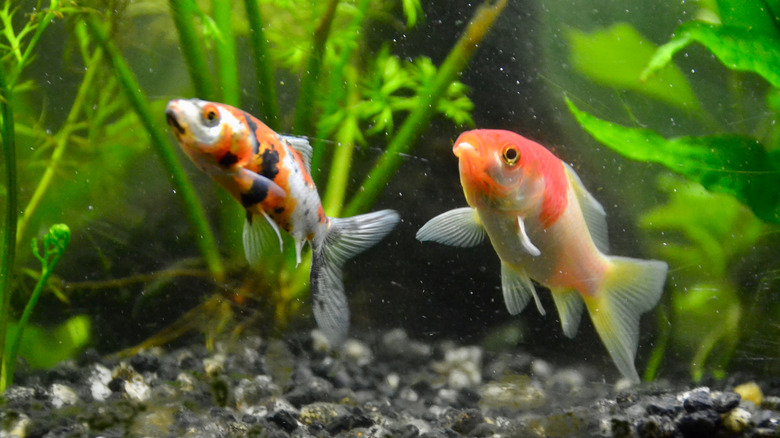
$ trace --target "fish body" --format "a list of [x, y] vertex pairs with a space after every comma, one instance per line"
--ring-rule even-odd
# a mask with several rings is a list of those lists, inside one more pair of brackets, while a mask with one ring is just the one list
[[509, 312], [517, 315], [533, 298], [540, 313], [545, 313], [531, 279], [550, 289], [565, 334], [569, 337], [576, 335], [583, 308], [587, 310], [601, 339], [620, 372], [633, 381], [639, 380], [634, 361], [638, 343], [639, 316], [654, 307], [662, 293], [667, 271], [666, 262], [607, 255], [608, 243], [605, 210], [587, 190], [573, 169], [541, 145], [510, 131], [498, 130], [476, 130], [463, 133], [454, 143], [453, 152], [458, 157], [461, 183], [469, 207], [452, 210], [433, 218], [418, 231], [417, 238], [462, 247], [478, 245], [487, 236], [501, 261], [502, 293]]
[[277, 244], [282, 247], [281, 229], [290, 234], [295, 241], [297, 262], [300, 263], [303, 246], [308, 241], [312, 250], [310, 282], [314, 316], [320, 328], [332, 343], [339, 344], [346, 338], [349, 322], [349, 312], [342, 282], [342, 267], [345, 261], [376, 243], [392, 230], [399, 220], [398, 213], [389, 209], [349, 218], [330, 218], [324, 212], [317, 189], [310, 174], [311, 145], [303, 138], [279, 135], [249, 113], [228, 105], [195, 99], [177, 99], [169, 102], [166, 108], [166, 118], [180, 146], [195, 164], [209, 175], [245, 208], [247, 216], [243, 232], [244, 251], [248, 261], [253, 264]]

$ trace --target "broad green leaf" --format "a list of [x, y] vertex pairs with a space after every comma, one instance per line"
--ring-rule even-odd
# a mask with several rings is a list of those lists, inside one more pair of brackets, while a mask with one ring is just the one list
[[677, 52], [693, 42], [697, 42], [703, 45], [710, 51], [728, 68], [733, 70], [753, 72], [759, 74], [775, 87], [780, 88], [780, 39], [761, 32], [754, 32], [747, 29], [713, 25], [694, 21], [685, 23], [678, 28], [669, 42], [659, 47], [641, 75], [641, 80], [647, 80], [656, 74], [665, 73], [665, 68]]
[[[34, 325], [29, 325], [25, 328], [19, 350], [19, 354], [26, 359], [29, 365], [34, 368], [49, 368], [66, 359], [74, 357], [84, 349], [90, 341], [91, 333], [91, 321], [89, 317], [84, 315], [78, 315], [67, 320], [60, 325], [52, 329]], [[9, 332], [14, 333], [18, 327], [15, 323], [10, 323]]]
[[724, 26], [741, 28], [759, 32], [778, 37], [780, 37], [774, 15], [767, 1], [724, 0], [717, 1], [721, 21]]
[[774, 167], [764, 147], [756, 140], [735, 135], [721, 135], [701, 137], [683, 137], [666, 139], [654, 131], [647, 129], [629, 128], [602, 120], [579, 109], [567, 99], [568, 107], [583, 128], [597, 140], [626, 157], [640, 161], [659, 163], [712, 191], [730, 194], [748, 206], [758, 217], [767, 222], [780, 223], [780, 171]]
[[640, 75], [658, 47], [646, 39], [630, 25], [623, 23], [618, 23], [607, 29], [586, 33], [575, 29], [568, 33], [571, 64], [583, 75], [600, 84], [638, 92], [676, 107], [692, 111], [699, 110], [699, 104], [685, 76], [673, 65], [666, 66], [658, 75], [646, 80], [640, 80]]

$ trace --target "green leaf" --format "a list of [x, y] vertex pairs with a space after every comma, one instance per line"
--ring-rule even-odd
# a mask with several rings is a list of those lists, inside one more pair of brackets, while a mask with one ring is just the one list
[[[84, 315], [79, 315], [71, 318], [54, 328], [50, 329], [35, 325], [25, 327], [25, 329], [19, 349], [19, 354], [26, 359], [30, 366], [37, 369], [51, 367], [63, 360], [74, 357], [88, 345], [91, 335], [91, 321], [89, 317]], [[13, 334], [17, 329], [17, 324], [11, 323], [9, 329], [9, 334]]]
[[774, 167], [764, 147], [754, 139], [733, 135], [721, 135], [701, 137], [683, 137], [666, 139], [654, 131], [647, 129], [629, 128], [602, 120], [578, 109], [570, 100], [566, 99], [568, 107], [582, 127], [597, 140], [626, 157], [640, 161], [659, 163], [712, 191], [733, 195], [750, 208], [758, 217], [767, 222], [780, 223], [780, 193], [777, 189], [780, 185], [780, 171]]
[[776, 37], [780, 36], [775, 18], [767, 1], [722, 0], [718, 0], [717, 2], [722, 25], [730, 27], [737, 27], [772, 35]]
[[573, 29], [567, 34], [570, 47], [570, 60], [575, 69], [595, 82], [608, 86], [616, 87], [640, 93], [679, 108], [694, 111], [699, 110], [699, 104], [687, 79], [674, 65], [668, 65], [653, 78], [640, 80], [640, 75], [655, 51], [657, 47], [627, 23], [618, 23], [606, 29], [588, 33]]
[[697, 42], [703, 45], [710, 51], [728, 68], [734, 70], [751, 72], [759, 74], [775, 87], [780, 88], [780, 39], [767, 34], [742, 28], [712, 25], [700, 22], [693, 21], [685, 23], [678, 28], [669, 42], [658, 48], [646, 68], [641, 74], [641, 79], [646, 80], [666, 67], [677, 52], [693, 42]]

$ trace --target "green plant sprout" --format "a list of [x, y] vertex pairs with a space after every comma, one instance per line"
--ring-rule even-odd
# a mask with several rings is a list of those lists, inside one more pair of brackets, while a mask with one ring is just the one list
[[15, 362], [19, 349], [22, 336], [34, 309], [48, 280], [67, 247], [70, 240], [70, 230], [66, 224], [54, 224], [43, 238], [43, 255], [39, 250], [37, 239], [32, 239], [32, 249], [34, 256], [41, 262], [41, 274], [35, 287], [27, 302], [14, 334], [3, 353], [2, 360], [2, 370], [0, 370], [0, 393], [12, 383]]
[[[719, 0], [713, 14], [719, 22], [693, 21], [681, 24], [667, 43], [656, 48], [628, 24], [617, 24], [606, 30], [597, 30], [590, 34], [575, 30], [569, 33], [572, 63], [580, 74], [599, 84], [641, 95], [668, 109], [673, 108], [711, 134], [706, 135], [670, 137], [647, 127], [630, 107], [626, 107], [629, 118], [638, 127], [626, 126], [602, 119], [582, 110], [565, 96], [566, 104], [579, 125], [596, 140], [624, 156], [634, 160], [656, 163], [684, 177], [687, 181], [664, 174], [659, 177], [659, 187], [669, 198], [668, 203], [643, 214], [639, 221], [642, 228], [665, 237], [652, 239], [652, 249], [670, 262], [675, 282], [668, 282], [668, 299], [660, 311], [662, 326], [667, 323], [671, 329], [663, 329], [645, 374], [646, 379], [655, 378], [668, 346], [690, 353], [690, 374], [697, 382], [710, 372], [717, 378], [725, 376], [728, 364], [738, 347], [745, 328], [743, 302], [751, 301], [740, 296], [740, 286], [731, 279], [729, 268], [740, 257], [754, 249], [761, 236], [776, 231], [780, 220], [780, 137], [774, 123], [780, 107], [774, 104], [780, 85], [780, 23], [773, 11], [780, 10], [779, 3], [751, 4], [729, 0]], [[722, 133], [723, 128], [697, 99], [691, 82], [672, 62], [674, 55], [694, 43], [702, 44], [730, 73], [730, 89], [735, 120], [747, 120], [740, 102], [743, 93], [735, 78], [742, 72], [750, 72], [764, 79], [769, 89], [766, 99], [767, 110], [757, 112], [753, 129]], [[730, 126], [748, 126], [742, 122]]]

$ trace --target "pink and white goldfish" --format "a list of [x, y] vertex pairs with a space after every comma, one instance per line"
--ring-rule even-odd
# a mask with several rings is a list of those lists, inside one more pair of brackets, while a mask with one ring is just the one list
[[247, 218], [243, 231], [244, 253], [251, 264], [255, 263], [277, 243], [282, 248], [281, 228], [291, 235], [295, 241], [296, 259], [300, 264], [302, 248], [307, 241], [313, 251], [310, 272], [310, 287], [315, 321], [332, 344], [340, 344], [348, 334], [349, 311], [342, 281], [342, 266], [347, 260], [375, 244], [391, 231], [399, 221], [399, 214], [389, 209], [349, 218], [333, 218], [325, 215], [318, 192], [310, 175], [311, 147], [306, 139], [280, 135], [248, 113], [228, 105], [195, 99], [169, 101], [165, 115], [179, 144], [193, 162], [231, 194], [246, 210]]
[[638, 344], [640, 315], [654, 307], [662, 294], [667, 272], [667, 263], [660, 261], [634, 259], [607, 255], [607, 228], [604, 209], [587, 190], [572, 168], [541, 145], [512, 132], [501, 130], [474, 130], [463, 133], [454, 144], [453, 151], [459, 160], [460, 180], [469, 207], [451, 210], [433, 218], [418, 231], [417, 238], [422, 241], [433, 241], [454, 246], [469, 247], [479, 244], [487, 235], [501, 261], [501, 277], [503, 297], [508, 310], [513, 315], [519, 313], [533, 297], [540, 314], [545, 313], [531, 279], [550, 289], [559, 314], [564, 334], [570, 338], [576, 335], [584, 304], [601, 339], [620, 372], [635, 383], [640, 380], [634, 364]]

